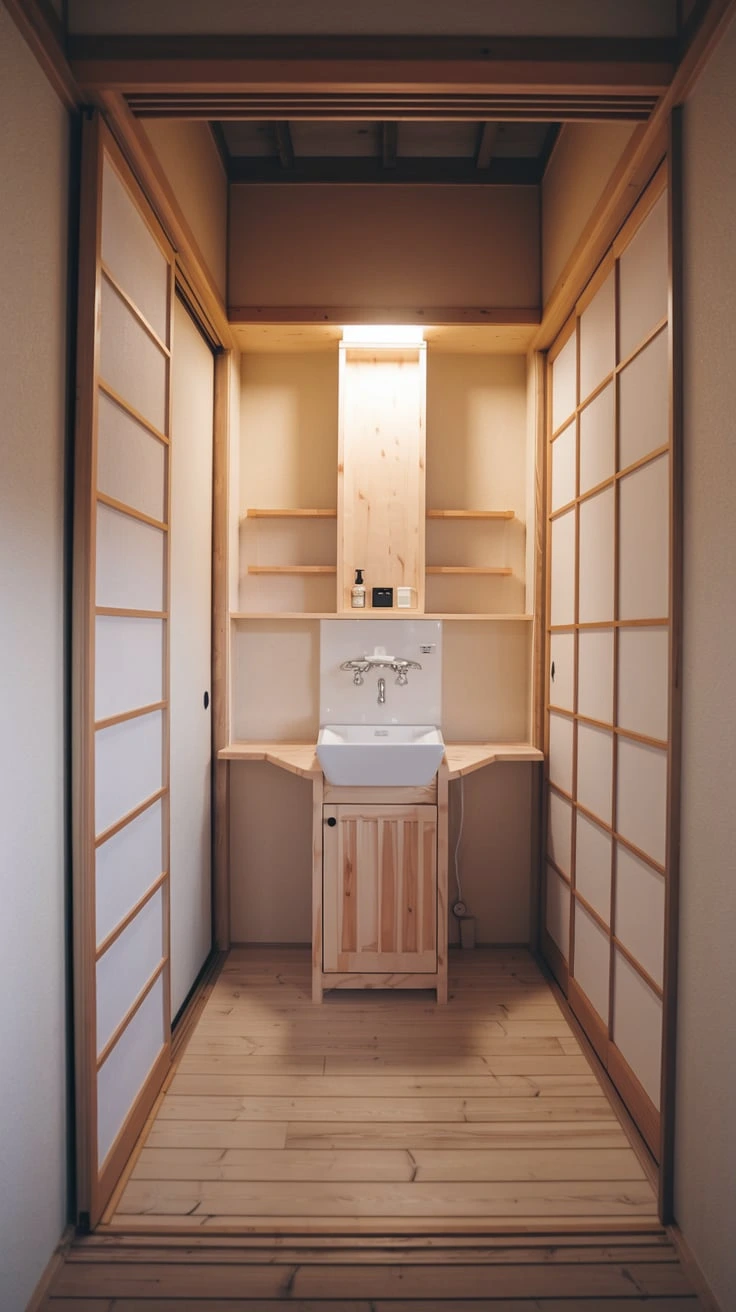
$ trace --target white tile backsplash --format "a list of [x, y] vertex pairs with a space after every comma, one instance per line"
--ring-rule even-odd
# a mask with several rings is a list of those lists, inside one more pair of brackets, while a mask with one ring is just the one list
[[[422, 619], [377, 619], [348, 619], [322, 620], [320, 626], [320, 724], [430, 724], [442, 727], [442, 621]], [[365, 674], [363, 686], [354, 686], [352, 674], [339, 668], [343, 661], [380, 653], [419, 662], [422, 669], [409, 671], [407, 687], [396, 685], [396, 675], [389, 669], [378, 669]], [[378, 705], [378, 676], [386, 679], [386, 700], [384, 705]], [[421, 651], [422, 647], [432, 648], [427, 652]]]

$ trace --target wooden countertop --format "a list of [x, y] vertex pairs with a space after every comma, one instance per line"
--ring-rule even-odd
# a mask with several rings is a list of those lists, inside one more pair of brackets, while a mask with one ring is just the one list
[[[232, 743], [218, 752], [218, 759], [236, 761], [265, 761], [303, 777], [309, 778], [322, 772], [313, 743], [253, 742]], [[450, 779], [455, 779], [496, 762], [538, 762], [543, 760], [543, 753], [530, 744], [522, 743], [447, 743], [445, 754]]]

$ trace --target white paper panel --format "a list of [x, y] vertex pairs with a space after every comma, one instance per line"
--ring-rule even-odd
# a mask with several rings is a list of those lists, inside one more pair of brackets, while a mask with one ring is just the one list
[[550, 622], [551, 626], [575, 623], [575, 511], [571, 510], [554, 521], [551, 526], [551, 583]]
[[610, 732], [578, 723], [578, 751], [577, 796], [578, 801], [600, 819], [610, 825], [612, 817], [612, 736]]
[[98, 490], [162, 522], [166, 520], [165, 482], [167, 447], [138, 423], [100, 389], [98, 415]]
[[98, 731], [95, 735], [95, 831], [98, 835], [161, 788], [163, 780], [163, 712], [157, 711]]
[[614, 385], [610, 384], [580, 413], [580, 494], [584, 493], [613, 477], [615, 470], [615, 442]]
[[610, 924], [611, 891], [612, 839], [606, 831], [595, 825], [581, 814], [577, 813], [576, 826], [575, 887], [606, 923]]
[[556, 437], [552, 445], [552, 468], [551, 509], [554, 511], [574, 500], [576, 495], [576, 426], [574, 421]]
[[96, 1012], [98, 1056], [134, 1002], [160, 962], [163, 955], [163, 894], [160, 888], [99, 960], [96, 967]]
[[[573, 711], [574, 685], [574, 661], [575, 639], [574, 633], [556, 633], [551, 635], [550, 642], [549, 704], [564, 709]], [[554, 678], [551, 674], [554, 665]]]
[[100, 377], [162, 433], [167, 431], [166, 405], [167, 397], [167, 358], [146, 332], [127, 305], [103, 277], [101, 296]]
[[613, 1040], [657, 1109], [660, 1104], [661, 1061], [662, 1049], [662, 1003], [633, 968], [619, 952], [615, 952], [614, 979]]
[[619, 375], [619, 468], [624, 469], [669, 442], [669, 406], [668, 339], [667, 331], [663, 330]]
[[614, 635], [613, 629], [579, 631], [578, 639], [578, 711], [581, 715], [607, 723], [613, 723], [613, 669]]
[[665, 741], [668, 736], [669, 681], [668, 676], [669, 654], [669, 629], [665, 627], [619, 629], [618, 690], [618, 722], [621, 727]]
[[95, 855], [96, 877], [95, 889], [96, 939], [97, 947], [108, 936], [166, 868], [166, 853], [164, 849], [163, 806], [160, 799], [98, 848]]
[[103, 171], [102, 222], [102, 260], [160, 337], [168, 346], [168, 262], [108, 158], [104, 159]]
[[570, 891], [568, 886], [551, 867], [547, 866], [546, 875], [546, 916], [545, 921], [547, 932], [557, 945], [566, 961], [569, 956], [570, 910]]
[[582, 315], [580, 321], [580, 398], [582, 402], [613, 370], [615, 365], [615, 279], [612, 271]]
[[549, 721], [549, 780], [567, 793], [572, 793], [572, 764], [574, 723], [571, 719], [555, 714], [550, 714]]
[[618, 751], [617, 826], [618, 833], [658, 863], [664, 866], [666, 847], [667, 755], [665, 751], [627, 740], [619, 737]]
[[664, 946], [665, 878], [621, 845], [617, 843], [616, 864], [615, 927], [616, 936], [654, 980], [661, 986], [663, 981]]
[[118, 616], [97, 616], [95, 624], [95, 718], [99, 720], [163, 700], [164, 632], [164, 620]]
[[576, 372], [577, 368], [576, 353], [576, 334], [574, 330], [567, 342], [555, 360], [552, 367], [552, 428], [555, 432], [574, 411], [576, 406]]
[[100, 1167], [114, 1143], [133, 1104], [165, 1043], [163, 977], [159, 979], [99, 1071], [97, 1086], [98, 1110], [98, 1160]]
[[100, 503], [97, 515], [96, 602], [100, 606], [150, 610], [165, 610], [165, 547], [166, 533]]
[[550, 790], [548, 796], [547, 855], [568, 877], [571, 873], [572, 807], [571, 804]]
[[619, 594], [619, 617], [623, 619], [644, 619], [667, 618], [669, 609], [669, 456], [665, 454], [649, 464], [622, 478], [620, 483]]
[[609, 488], [580, 504], [579, 597], [579, 619], [581, 623], [614, 620], [614, 488]]
[[599, 1016], [607, 1027], [608, 1022], [610, 987], [610, 939], [580, 903], [576, 902], [573, 976]]
[[664, 192], [620, 258], [619, 273], [619, 359], [624, 361], [668, 311], [668, 263], [667, 196]]

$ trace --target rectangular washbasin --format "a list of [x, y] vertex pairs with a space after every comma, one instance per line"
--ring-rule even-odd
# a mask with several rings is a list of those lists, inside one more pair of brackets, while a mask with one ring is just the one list
[[396, 786], [418, 786], [428, 784], [434, 777], [444, 754], [444, 741], [440, 730], [433, 725], [326, 725], [320, 729], [316, 751], [325, 776], [330, 784], [339, 785], [391, 787]]

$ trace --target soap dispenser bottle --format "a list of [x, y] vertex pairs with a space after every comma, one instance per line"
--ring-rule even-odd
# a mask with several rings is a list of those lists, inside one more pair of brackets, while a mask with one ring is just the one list
[[356, 569], [355, 574], [355, 580], [351, 590], [351, 608], [365, 608], [366, 602], [366, 589], [363, 582], [363, 569]]

